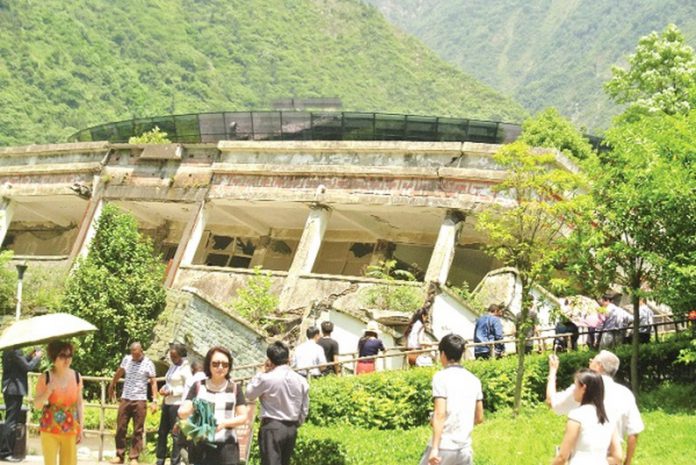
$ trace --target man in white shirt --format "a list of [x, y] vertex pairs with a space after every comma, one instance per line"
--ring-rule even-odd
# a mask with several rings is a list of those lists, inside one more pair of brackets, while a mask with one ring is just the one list
[[438, 346], [440, 359], [444, 368], [434, 375], [432, 383], [434, 410], [431, 424], [433, 432], [431, 439], [420, 461], [420, 465], [473, 465], [473, 453], [471, 445], [471, 433], [475, 425], [483, 422], [483, 396], [480, 380], [461, 365], [461, 358], [465, 348], [465, 341], [460, 335], [448, 334], [442, 338]]
[[[615, 382], [612, 378], [618, 370], [620, 361], [616, 355], [603, 349], [595, 357], [590, 360], [589, 368], [600, 373], [604, 382], [605, 392], [604, 405], [609, 421], [615, 424], [616, 431], [621, 439], [626, 438], [626, 455], [623, 464], [630, 465], [636, 448], [639, 433], [645, 428], [637, 407], [634, 395], [628, 388]], [[556, 376], [559, 365], [559, 360], [554, 354], [549, 357], [549, 373], [547, 383], [546, 402], [555, 413], [568, 415], [569, 411], [579, 406], [573, 396], [575, 384], [561, 392], [556, 392]]]
[[[320, 337], [320, 330], [315, 327], [311, 327], [306, 330], [307, 341], [301, 344], [296, 347], [292, 365], [297, 371], [297, 373], [305, 377], [312, 376], [320, 376], [321, 372], [317, 365], [325, 365], [327, 362], [323, 348], [317, 342]], [[308, 367], [313, 367], [315, 368], [305, 369]]]

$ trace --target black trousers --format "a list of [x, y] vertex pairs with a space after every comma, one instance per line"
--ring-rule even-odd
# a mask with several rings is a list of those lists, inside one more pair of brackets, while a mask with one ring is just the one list
[[224, 443], [216, 443], [212, 444], [204, 443], [196, 445], [192, 445], [189, 451], [189, 459], [191, 464], [196, 465], [240, 465], [239, 447], [237, 441], [231, 441]]
[[16, 437], [16, 431], [20, 417], [22, 404], [24, 395], [10, 395], [4, 394], [3, 397], [6, 409], [5, 424], [5, 434], [0, 445], [1, 447], [0, 456], [5, 456], [12, 455], [14, 449]]
[[261, 460], [261, 465], [289, 465], [295, 445], [298, 426], [296, 422], [292, 422], [263, 418], [261, 424], [258, 437]]
[[177, 414], [179, 405], [172, 405], [162, 404], [161, 416], [158, 433], [158, 439], [156, 449], [156, 457], [158, 463], [163, 463], [167, 456], [167, 442], [170, 432], [173, 438], [173, 442], [171, 454], [171, 465], [178, 465], [181, 460], [180, 452], [181, 448], [181, 444], [178, 432], [174, 434], [173, 430], [178, 420]]

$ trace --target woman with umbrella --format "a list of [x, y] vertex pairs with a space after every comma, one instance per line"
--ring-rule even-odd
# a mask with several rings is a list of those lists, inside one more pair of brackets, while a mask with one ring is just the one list
[[48, 344], [47, 354], [53, 366], [38, 379], [34, 401], [35, 408], [43, 410], [40, 421], [40, 432], [43, 456], [45, 465], [77, 465], [77, 444], [81, 442], [82, 436], [82, 430], [80, 422], [83, 418], [83, 411], [82, 380], [78, 372], [70, 368], [73, 355], [73, 347], [70, 343], [62, 341], [53, 341]]

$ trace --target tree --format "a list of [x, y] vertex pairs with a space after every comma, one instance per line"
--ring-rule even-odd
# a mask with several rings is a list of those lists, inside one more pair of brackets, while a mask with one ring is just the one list
[[17, 284], [17, 275], [14, 269], [10, 269], [10, 262], [13, 256], [13, 252], [9, 250], [0, 251], [0, 309], [3, 314], [10, 314], [14, 309]]
[[688, 113], [696, 103], [696, 57], [692, 48], [687, 45], [682, 34], [674, 24], [670, 24], [662, 33], [653, 32], [639, 40], [635, 53], [628, 57], [629, 69], [624, 69], [616, 66], [612, 67], [612, 77], [605, 85], [606, 92], [617, 103], [630, 105], [628, 111], [624, 116], [630, 116], [634, 114], [663, 112], [671, 115]]
[[[600, 155], [588, 165], [593, 205], [588, 216], [573, 230], [574, 250], [577, 259], [568, 263], [568, 270], [582, 280], [587, 280], [587, 275], [594, 275], [599, 282], [620, 284], [632, 299], [634, 329], [639, 326], [639, 298], [651, 297], [668, 304], [677, 312], [685, 312], [696, 306], [696, 236], [692, 233], [696, 220], [696, 110], [686, 114], [645, 116], [631, 122], [623, 122], [610, 130], [606, 136], [612, 151]], [[637, 393], [639, 386], [638, 357], [638, 332], [634, 330], [631, 366], [632, 390]], [[592, 264], [586, 259], [592, 256]]]
[[526, 333], [532, 323], [528, 315], [533, 304], [531, 293], [533, 287], [550, 279], [558, 253], [562, 247], [564, 236], [575, 222], [585, 205], [585, 196], [580, 191], [585, 182], [580, 174], [567, 170], [555, 168], [555, 153], [534, 150], [524, 142], [518, 141], [504, 147], [494, 155], [495, 162], [507, 170], [506, 179], [494, 188], [496, 192], [503, 195], [497, 204], [478, 215], [477, 228], [488, 236], [486, 251], [505, 265], [516, 268], [521, 283], [522, 305], [517, 325], [516, 338], [518, 366], [515, 388], [514, 411], [519, 413], [523, 383]]
[[537, 147], [554, 148], [578, 160], [582, 160], [587, 158], [593, 153], [593, 149], [588, 141], [575, 127], [569, 120], [565, 118], [554, 108], [548, 108], [533, 117], [525, 120], [522, 126], [523, 131], [520, 140], [533, 147]]
[[107, 375], [117, 367], [124, 352], [133, 341], [140, 341], [145, 348], [151, 343], [156, 319], [164, 308], [166, 295], [163, 286], [164, 266], [154, 254], [151, 241], [138, 232], [136, 220], [128, 213], [123, 212], [113, 205], [107, 203], [104, 207], [98, 222], [95, 236], [90, 246], [87, 257], [79, 261], [75, 270], [68, 280], [62, 304], [62, 310], [85, 319], [96, 325], [99, 331], [82, 339], [76, 351], [75, 368], [93, 375]]
[[167, 136], [168, 136], [167, 132], [161, 131], [159, 127], [156, 126], [151, 130], [143, 133], [139, 136], [133, 136], [128, 139], [129, 144], [167, 144], [171, 143]]

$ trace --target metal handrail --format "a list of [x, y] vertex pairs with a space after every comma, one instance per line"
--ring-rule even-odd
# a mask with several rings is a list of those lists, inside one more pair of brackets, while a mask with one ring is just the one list
[[[507, 143], [516, 140], [521, 132], [520, 124], [475, 119], [369, 112], [326, 111], [318, 112], [288, 111], [244, 111], [240, 112], [213, 112], [167, 115], [110, 122], [83, 129], [69, 136], [68, 141], [86, 141], [107, 140], [113, 143], [127, 142], [130, 137], [140, 135], [157, 127], [167, 134], [168, 139], [175, 143], [216, 143], [221, 140], [374, 140], [475, 142], [490, 143]], [[599, 149], [602, 139], [587, 135], [589, 142]]]

